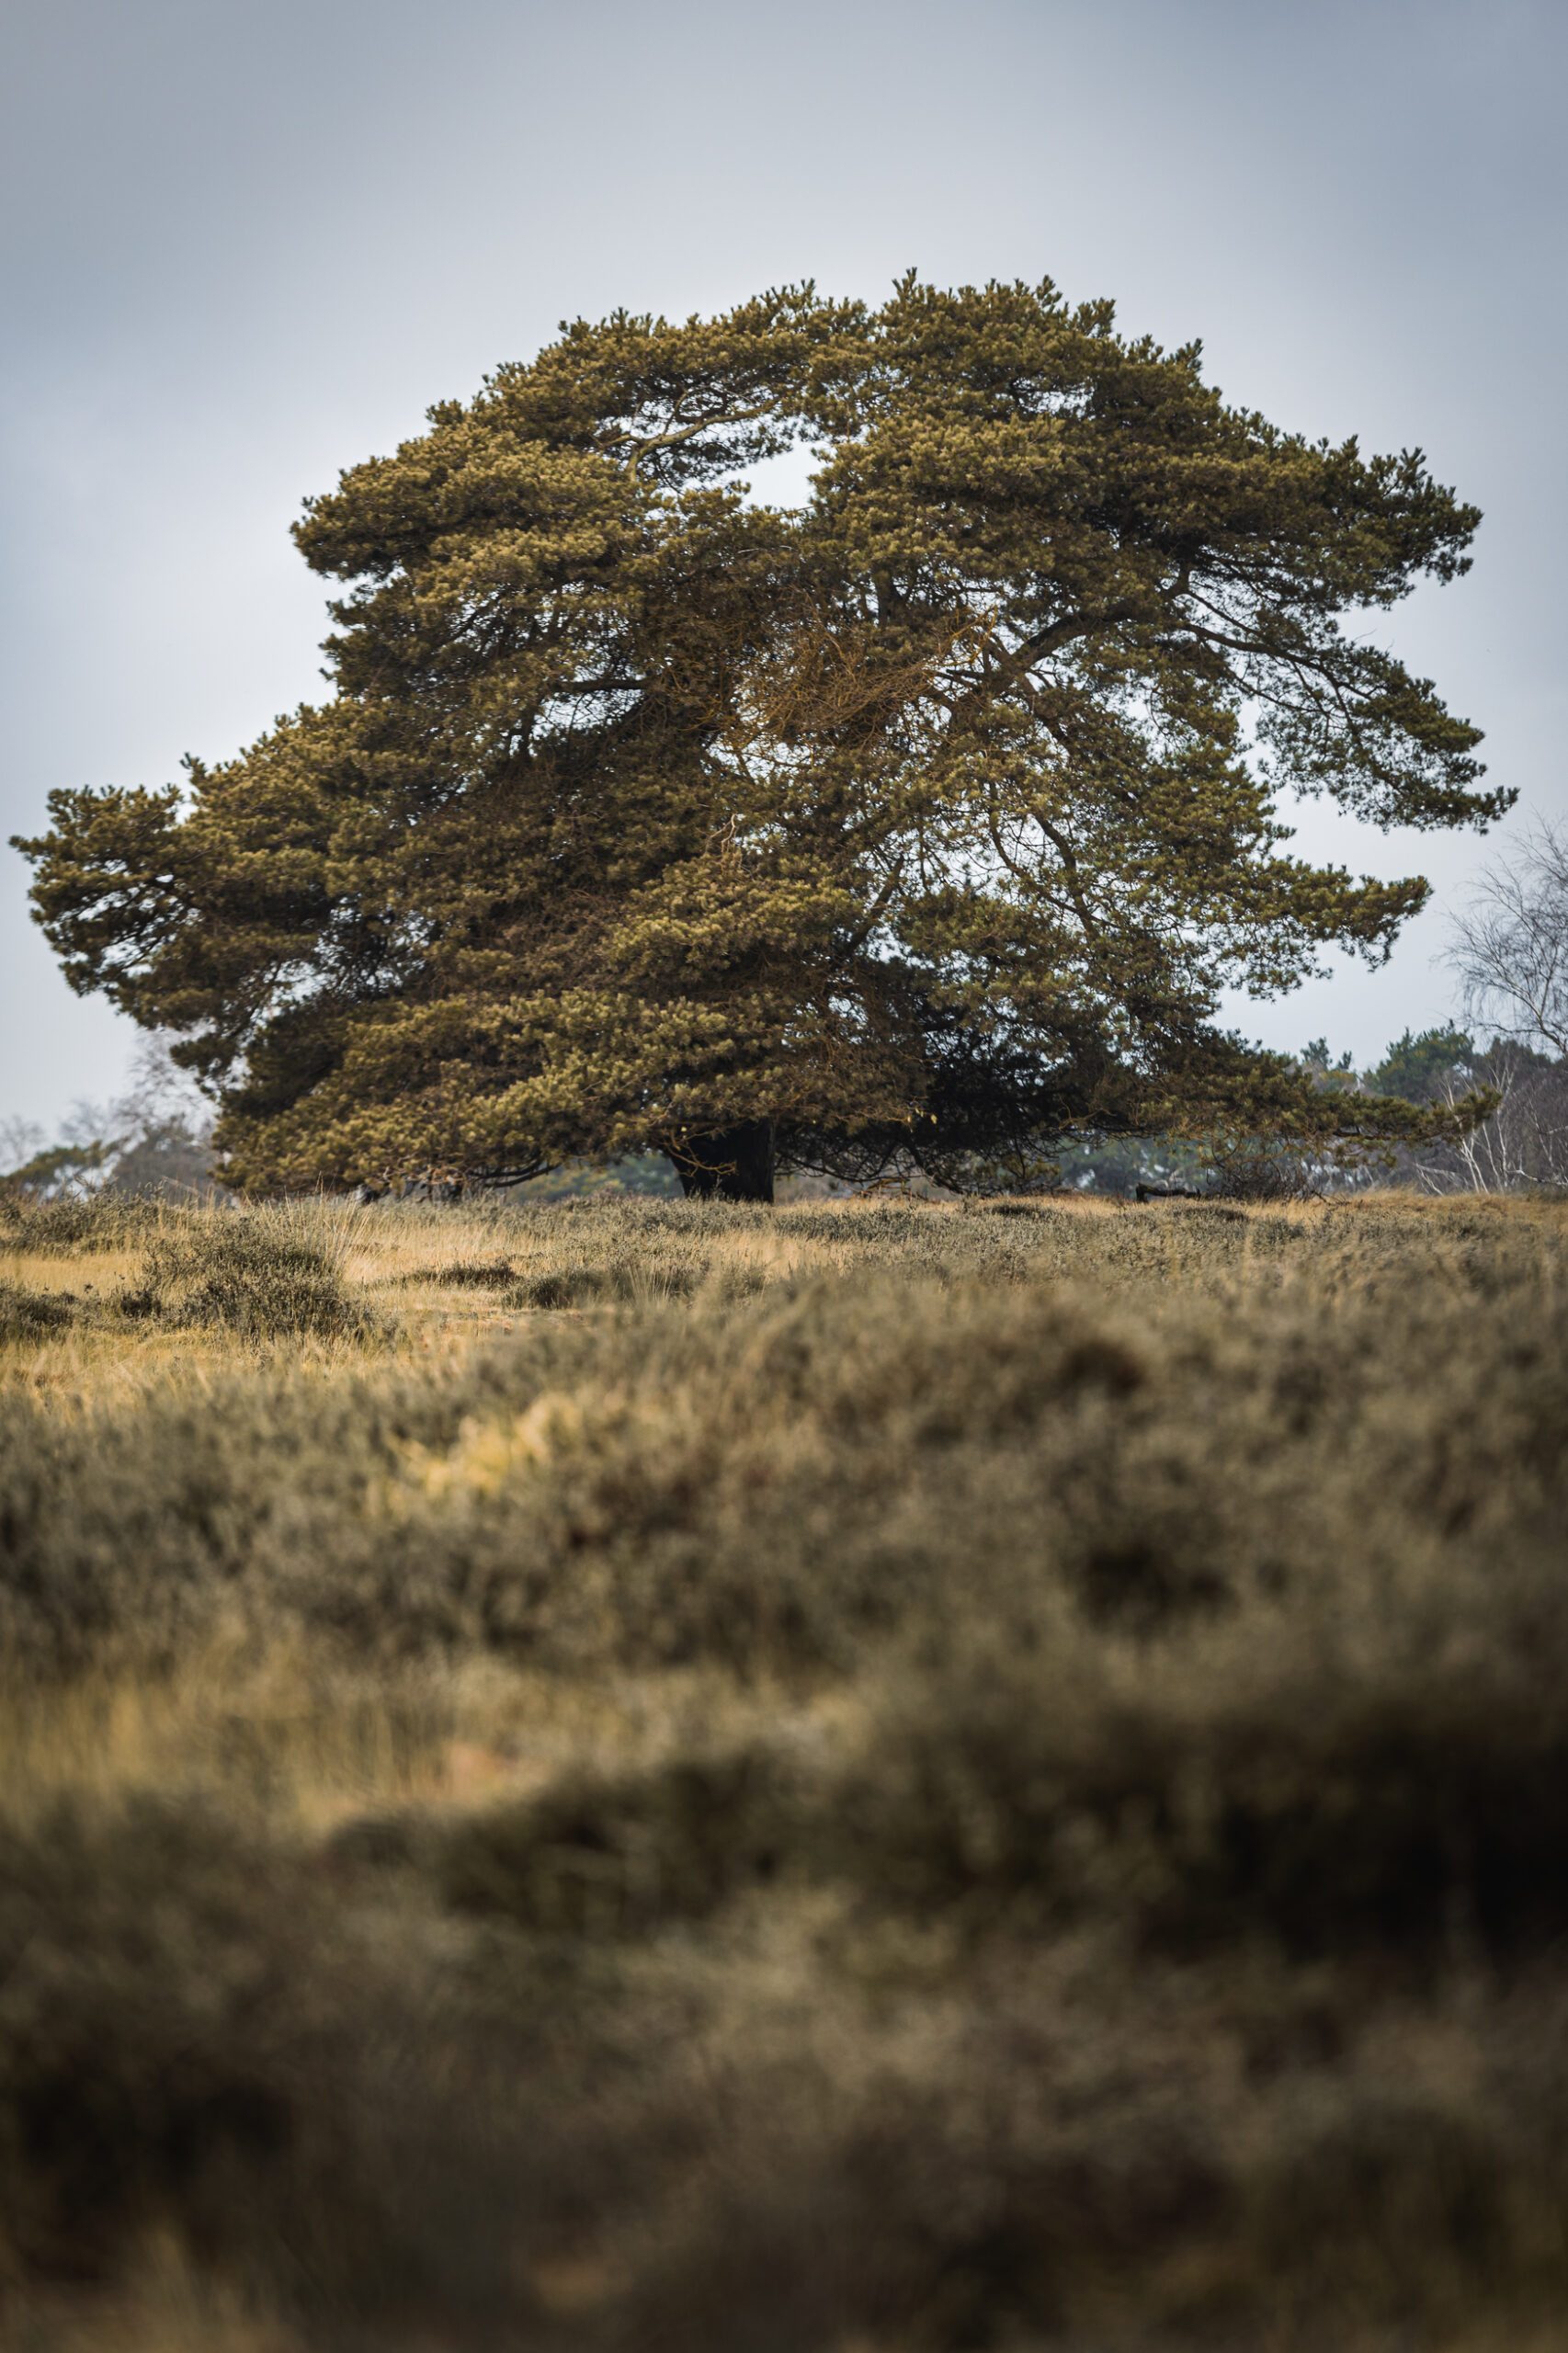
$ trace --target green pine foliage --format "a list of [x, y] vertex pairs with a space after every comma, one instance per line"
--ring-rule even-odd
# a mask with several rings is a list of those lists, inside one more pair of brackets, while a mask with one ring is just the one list
[[[179, 1058], [219, 1095], [221, 1174], [251, 1188], [381, 1184], [415, 1170], [521, 1180], [571, 1160], [663, 1152], [690, 1187], [770, 1198], [774, 1163], [863, 1177], [902, 1160], [952, 1186], [1036, 1180], [1062, 1137], [1160, 1130], [1414, 1140], [1437, 1116], [1392, 1100], [1343, 1099], [1214, 1029], [1218, 991], [1287, 989], [1331, 946], [1378, 961], [1426, 893], [1419, 878], [1382, 883], [1292, 857], [1279, 794], [1324, 793], [1376, 826], [1484, 824], [1511, 796], [1481, 785], [1476, 731], [1346, 620], [1463, 572], [1477, 514], [1432, 480], [1418, 451], [1377, 457], [1287, 434], [1205, 383], [1197, 345], [1168, 352], [1118, 333], [1108, 303], [1069, 306], [1051, 283], [937, 290], [910, 274], [880, 309], [788, 288], [710, 319], [577, 321], [531, 363], [502, 367], [472, 402], [437, 404], [425, 434], [309, 503], [295, 537], [311, 565], [337, 584], [332, 700], [286, 718], [242, 756], [165, 788], [57, 791], [35, 858], [35, 908], [73, 983], [180, 1037]], [[814, 455], [810, 494], [785, 508], [746, 495], [747, 470], [790, 449]]]
[[1437, 1027], [1415, 1033], [1408, 1029], [1390, 1046], [1379, 1065], [1366, 1074], [1365, 1084], [1373, 1091], [1423, 1103], [1470, 1080], [1478, 1060], [1475, 1041], [1470, 1034], [1450, 1027]]

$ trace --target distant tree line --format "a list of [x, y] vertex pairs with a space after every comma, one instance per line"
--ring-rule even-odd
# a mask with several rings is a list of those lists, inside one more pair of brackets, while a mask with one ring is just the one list
[[39, 1124], [15, 1117], [0, 1120], [0, 1188], [14, 1198], [40, 1199], [107, 1188], [125, 1193], [193, 1199], [213, 1192], [212, 1110], [186, 1074], [171, 1061], [167, 1041], [155, 1036], [144, 1040], [135, 1055], [125, 1093], [107, 1103], [78, 1100], [51, 1140]]
[[1491, 863], [1452, 920], [1448, 961], [1458, 977], [1463, 1022], [1403, 1032], [1375, 1064], [1358, 1072], [1349, 1052], [1335, 1054], [1324, 1038], [1311, 1041], [1293, 1058], [1299, 1070], [1324, 1093], [1399, 1099], [1424, 1109], [1454, 1109], [1480, 1095], [1489, 1106], [1485, 1118], [1411, 1147], [1351, 1157], [1285, 1136], [1221, 1135], [1206, 1142], [1176, 1138], [1086, 1139], [1063, 1165], [1064, 1182], [1087, 1189], [1130, 1194], [1140, 1185], [1264, 1192], [1352, 1189], [1391, 1180], [1434, 1191], [1502, 1192], [1568, 1186], [1568, 830], [1541, 821], [1511, 851]]
[[1568, 1187], [1568, 1058], [1498, 1034], [1483, 1046], [1466, 1029], [1442, 1026], [1403, 1034], [1375, 1064], [1358, 1072], [1348, 1052], [1335, 1057], [1324, 1039], [1310, 1041], [1294, 1059], [1298, 1067], [1326, 1089], [1398, 1098], [1418, 1107], [1453, 1107], [1481, 1092], [1493, 1102], [1487, 1116], [1466, 1133], [1345, 1162], [1289, 1138], [1218, 1138], [1210, 1143], [1177, 1138], [1087, 1140], [1062, 1163], [1062, 1182], [1082, 1190], [1131, 1195], [1138, 1187], [1278, 1195], [1359, 1190], [1381, 1182], [1409, 1186], [1433, 1192], [1502, 1192]]

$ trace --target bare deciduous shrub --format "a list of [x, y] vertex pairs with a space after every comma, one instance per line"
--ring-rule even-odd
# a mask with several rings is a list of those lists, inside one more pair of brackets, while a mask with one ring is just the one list
[[1511, 1043], [1568, 1058], [1568, 832], [1540, 820], [1515, 850], [1499, 858], [1484, 871], [1468, 901], [1453, 919], [1449, 960], [1460, 978], [1471, 1017]]
[[[1477, 1127], [1449, 1146], [1428, 1149], [1415, 1159], [1413, 1174], [1424, 1189], [1435, 1192], [1505, 1193], [1541, 1187], [1568, 1189], [1568, 1060], [1553, 1060], [1525, 1046], [1500, 1040], [1474, 1059], [1472, 1068], [1496, 1096], [1495, 1109]], [[1451, 1101], [1458, 1083], [1450, 1077], [1442, 1083], [1443, 1096]]]
[[1305, 1199], [1316, 1197], [1322, 1189], [1322, 1171], [1308, 1154], [1284, 1139], [1274, 1144], [1265, 1140], [1250, 1139], [1214, 1152], [1214, 1189], [1223, 1199], [1239, 1201], [1271, 1201]]

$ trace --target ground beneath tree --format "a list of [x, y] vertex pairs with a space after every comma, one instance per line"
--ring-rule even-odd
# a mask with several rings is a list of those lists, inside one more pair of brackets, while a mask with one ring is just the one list
[[336, 2353], [336, 2348], [949, 2347], [1547, 2347], [1568, 2297], [1567, 1973], [1564, 1207], [1386, 1197], [1267, 1212], [1201, 1203], [555, 1204], [518, 1211], [43, 1209], [0, 1236], [0, 2336], [44, 2353]]

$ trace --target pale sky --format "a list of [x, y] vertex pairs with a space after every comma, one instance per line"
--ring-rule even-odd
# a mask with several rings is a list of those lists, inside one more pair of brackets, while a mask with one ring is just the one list
[[[1490, 838], [1390, 836], [1305, 809], [1299, 845], [1375, 874], [1427, 873], [1437, 898], [1381, 972], [1351, 965], [1281, 1001], [1231, 1009], [1248, 1034], [1287, 1047], [1321, 1033], [1368, 1062], [1399, 1031], [1448, 1017], [1444, 917], [1472, 870], [1537, 813], [1568, 810], [1560, 567], [1568, 523], [1562, 435], [1566, 9], [1560, 0], [798, 0], [787, 9], [735, 0], [6, 0], [0, 26], [0, 226], [6, 363], [0, 397], [2, 833], [37, 826], [51, 785], [166, 782], [187, 749], [218, 759], [318, 692], [325, 597], [287, 536], [302, 497], [418, 429], [430, 402], [471, 395], [488, 369], [533, 353], [567, 314], [709, 311], [787, 279], [876, 300], [907, 266], [939, 282], [1052, 276], [1071, 299], [1112, 296], [1126, 330], [1205, 343], [1208, 373], [1229, 398], [1296, 430], [1426, 449], [1436, 473], [1485, 510], [1471, 576], [1380, 619], [1379, 634], [1485, 731], [1493, 779], [1520, 788], [1520, 809]], [[74, 1097], [115, 1091], [136, 1038], [100, 1001], [73, 998], [25, 912], [23, 861], [0, 853], [0, 1111], [52, 1123]]]

